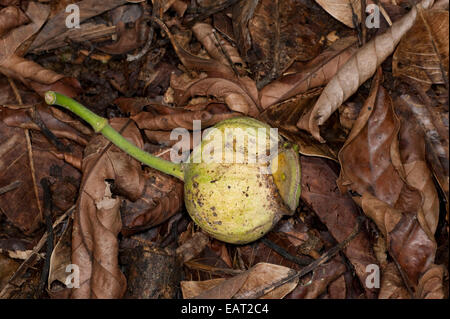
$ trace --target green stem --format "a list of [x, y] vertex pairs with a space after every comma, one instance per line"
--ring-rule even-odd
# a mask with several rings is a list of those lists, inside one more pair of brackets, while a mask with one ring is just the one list
[[142, 150], [126, 139], [108, 124], [108, 120], [97, 115], [84, 106], [72, 99], [62, 94], [51, 91], [45, 92], [45, 100], [48, 105], [59, 105], [71, 111], [80, 117], [92, 126], [95, 132], [100, 132], [109, 140], [125, 152], [142, 163], [147, 165], [162, 172], [173, 176], [183, 180], [184, 176], [182, 165], [171, 162], [152, 155]]

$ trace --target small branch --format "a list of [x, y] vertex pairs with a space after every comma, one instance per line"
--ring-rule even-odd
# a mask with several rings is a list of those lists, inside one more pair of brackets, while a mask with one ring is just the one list
[[294, 274], [283, 279], [277, 282], [271, 286], [260, 292], [256, 295], [252, 297], [258, 298], [291, 281], [294, 279], [303, 277], [304, 276], [329, 260], [334, 256], [340, 251], [346, 247], [348, 243], [356, 237], [359, 233], [362, 225], [363, 217], [357, 217], [357, 223], [351, 234], [347, 238], [337, 245], [333, 247], [325, 253], [319, 258], [302, 269]]
[[40, 298], [43, 294], [48, 277], [49, 272], [51, 255], [53, 251], [54, 245], [54, 236], [52, 224], [52, 202], [50, 186], [49, 180], [47, 178], [43, 178], [40, 182], [44, 192], [43, 196], [44, 198], [44, 213], [46, 225], [47, 241], [46, 253], [44, 265], [42, 271], [39, 285], [35, 293], [35, 298]]
[[[32, 267], [35, 258], [40, 258], [39, 252], [42, 248], [46, 242], [48, 235], [47, 231], [41, 238], [37, 245], [34, 248], [31, 254], [22, 263], [15, 272], [10, 278], [7, 283], [0, 292], [0, 299], [6, 299], [9, 297], [8, 292], [12, 286], [17, 286], [13, 282], [17, 277], [24, 273], [27, 269]], [[68, 217], [75, 210], [75, 205], [70, 208], [54, 222], [52, 228], [54, 229]]]
[[265, 245], [273, 250], [284, 258], [288, 260], [301, 266], [305, 266], [310, 264], [312, 260], [312, 258], [295, 256], [292, 255], [282, 247], [278, 245], [266, 238], [262, 238], [261, 240]]
[[1, 187], [0, 188], [0, 195], [1, 195], [8, 192], [13, 190], [17, 188], [21, 185], [22, 182], [20, 180], [16, 180], [8, 185]]

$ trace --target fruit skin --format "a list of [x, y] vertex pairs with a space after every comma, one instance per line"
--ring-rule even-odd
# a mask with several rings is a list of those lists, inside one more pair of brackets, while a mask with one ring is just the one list
[[[184, 168], [184, 175], [185, 205], [191, 217], [197, 225], [213, 237], [227, 243], [240, 244], [251, 242], [263, 236], [277, 223], [282, 216], [293, 212], [285, 202], [277, 188], [273, 175], [264, 173], [268, 164], [252, 163], [208, 163], [202, 161], [198, 163], [187, 163]], [[271, 128], [265, 124], [251, 118], [238, 117], [220, 122], [215, 126], [221, 133], [226, 128], [257, 128], [262, 127]], [[194, 149], [191, 155], [191, 160], [209, 144], [207, 136], [198, 147]], [[294, 202], [298, 204], [298, 200], [290, 199], [290, 203]], [[297, 197], [300, 192], [293, 192]]]

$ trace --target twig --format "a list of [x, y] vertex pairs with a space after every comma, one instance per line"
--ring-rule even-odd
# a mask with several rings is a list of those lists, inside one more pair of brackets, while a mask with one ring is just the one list
[[223, 55], [224, 55], [227, 61], [232, 69], [234, 73], [237, 78], [239, 77], [239, 74], [231, 58], [225, 50], [222, 45], [215, 29], [213, 27], [212, 32], [215, 38], [215, 42]]
[[[30, 136], [29, 131], [28, 129], [24, 129], [24, 132], [26, 140], [27, 146], [28, 156], [31, 172], [33, 183], [33, 188], [35, 195], [39, 212], [42, 220], [43, 216], [43, 215], [39, 197], [39, 194], [37, 186], [35, 170]], [[17, 102], [19, 105], [23, 105], [23, 101], [15, 83], [12, 78], [8, 77], [8, 80], [11, 87], [15, 95]]]
[[[41, 238], [37, 245], [34, 248], [30, 255], [22, 263], [15, 272], [10, 278], [7, 283], [0, 292], [0, 299], [4, 299], [8, 298], [7, 293], [10, 287], [14, 285], [12, 282], [27, 269], [32, 266], [35, 257], [40, 258], [39, 254], [38, 254], [46, 242], [48, 235], [47, 231]], [[76, 206], [74, 205], [70, 208], [54, 222], [52, 227], [54, 229], [62, 222], [72, 213]]]
[[270, 240], [266, 238], [262, 238], [261, 240], [266, 246], [270, 248], [276, 252], [284, 258], [301, 266], [305, 266], [310, 264], [313, 258], [305, 257], [294, 256], [287, 251], [282, 247], [276, 244]]
[[38, 111], [33, 107], [29, 111], [32, 121], [36, 124], [37, 124], [40, 129], [42, 134], [46, 137], [48, 141], [56, 147], [58, 151], [63, 152], [71, 152], [70, 148], [61, 142], [54, 134], [46, 125], [42, 119]]
[[357, 218], [357, 223], [351, 234], [347, 238], [337, 245], [333, 247], [325, 253], [319, 258], [302, 269], [294, 274], [283, 279], [275, 283], [271, 286], [259, 292], [257, 295], [253, 296], [254, 298], [258, 298], [291, 281], [296, 278], [302, 277], [310, 272], [314, 270], [319, 266], [325, 263], [340, 251], [345, 248], [347, 244], [357, 236], [361, 230], [362, 222], [365, 219], [361, 216]]
[[0, 195], [1, 195], [17, 188], [21, 185], [22, 182], [20, 180], [16, 180], [8, 185], [1, 187], [0, 188]]
[[51, 195], [50, 184], [48, 178], [43, 178], [40, 182], [44, 192], [44, 212], [46, 225], [47, 241], [46, 253], [45, 260], [41, 276], [39, 285], [35, 293], [35, 298], [40, 298], [44, 290], [48, 277], [50, 265], [51, 255], [54, 247], [54, 236], [52, 224], [52, 200]]

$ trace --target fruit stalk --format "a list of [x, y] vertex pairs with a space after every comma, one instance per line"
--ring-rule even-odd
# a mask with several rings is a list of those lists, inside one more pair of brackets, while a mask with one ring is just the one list
[[184, 172], [182, 164], [176, 164], [152, 155], [142, 150], [126, 139], [114, 129], [110, 126], [107, 119], [97, 115], [84, 106], [72, 99], [62, 94], [52, 91], [47, 91], [45, 94], [45, 100], [48, 105], [57, 105], [66, 108], [77, 115], [90, 124], [96, 133], [100, 133], [122, 150], [140, 162], [164, 173], [168, 174], [184, 181]]

